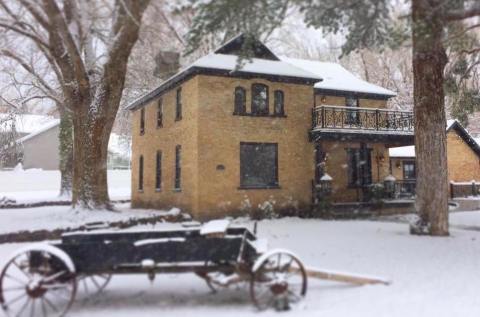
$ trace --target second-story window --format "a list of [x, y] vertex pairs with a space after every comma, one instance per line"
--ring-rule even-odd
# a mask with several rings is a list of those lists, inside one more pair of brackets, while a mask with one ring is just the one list
[[[360, 118], [358, 110], [347, 110], [346, 114], [345, 123], [354, 125], [360, 123]], [[346, 107], [358, 108], [359, 106], [359, 102], [358, 98], [351, 96], [350, 97], [346, 97]]]
[[256, 83], [258, 84], [252, 84], [252, 101], [251, 110], [253, 115], [268, 115], [269, 113], [269, 107], [268, 88], [269, 87], [265, 85]]
[[281, 116], [284, 115], [284, 95], [283, 91], [279, 90], [276, 90], [274, 93], [274, 114], [277, 115]]
[[157, 128], [163, 127], [163, 102], [161, 97], [158, 101], [157, 108]]
[[176, 115], [175, 120], [177, 121], [182, 119], [182, 89], [181, 87], [177, 89], [176, 94]]
[[140, 133], [142, 136], [145, 132], [145, 108], [142, 108], [140, 114]]
[[234, 103], [234, 114], [245, 114], [246, 112], [246, 91], [242, 86], [241, 88], [240, 86], [235, 88]]

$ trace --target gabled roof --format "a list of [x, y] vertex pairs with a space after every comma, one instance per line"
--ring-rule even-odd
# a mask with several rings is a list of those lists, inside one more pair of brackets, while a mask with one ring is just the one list
[[292, 64], [293, 65], [309, 71], [323, 78], [322, 82], [318, 82], [314, 85], [315, 89], [331, 92], [343, 93], [343, 95], [350, 93], [355, 94], [357, 93], [369, 95], [376, 95], [379, 97], [386, 99], [396, 96], [396, 93], [387, 89], [360, 79], [337, 63], [325, 62], [302, 59], [291, 58], [285, 57], [281, 57], [281, 59]]
[[[454, 130], [462, 139], [476, 154], [480, 159], [480, 146], [475, 140], [461, 124], [456, 120], [447, 120], [447, 129], [446, 127], [447, 134], [450, 130]], [[394, 157], [415, 158], [415, 146], [402, 146], [404, 147], [389, 148], [389, 157]]]
[[18, 143], [22, 143], [35, 137], [49, 130], [58, 126], [59, 126], [60, 122], [60, 120], [58, 119], [54, 119], [43, 125], [33, 132], [15, 141]]
[[[245, 34], [239, 34], [230, 40], [214, 51], [215, 54], [221, 54], [234, 55], [238, 56], [242, 49], [243, 44], [245, 40]], [[254, 53], [253, 57], [258, 58], [276, 61], [280, 60], [269, 48], [260, 41], [256, 39], [254, 39], [252, 44]]]

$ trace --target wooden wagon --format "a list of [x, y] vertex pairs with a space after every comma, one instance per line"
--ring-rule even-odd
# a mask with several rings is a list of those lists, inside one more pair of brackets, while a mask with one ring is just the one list
[[[288, 309], [292, 304], [300, 301], [307, 291], [307, 275], [320, 278], [342, 280], [342, 276], [313, 270], [307, 271], [297, 256], [286, 250], [265, 251], [264, 243], [245, 227], [229, 227], [228, 221], [218, 220], [196, 227], [188, 227], [177, 230], [119, 231], [103, 231], [71, 233], [63, 235], [61, 241], [45, 244], [36, 244], [15, 252], [0, 273], [0, 303], [7, 316], [64, 316], [73, 303], [78, 289], [98, 292], [105, 288], [113, 274], [126, 274], [145, 273], [151, 280], [159, 273], [183, 273], [192, 272], [206, 281], [207, 285], [213, 290], [243, 281], [250, 283], [250, 293], [253, 303], [260, 309], [274, 308], [280, 310]], [[368, 282], [384, 282], [380, 280], [367, 280], [361, 278], [345, 280], [360, 284]]]

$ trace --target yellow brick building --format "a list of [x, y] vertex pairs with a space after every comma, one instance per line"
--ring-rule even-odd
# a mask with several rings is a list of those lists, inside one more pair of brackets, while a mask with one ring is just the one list
[[[480, 147], [476, 142], [457, 120], [448, 120], [447, 125], [447, 155], [448, 177], [451, 182], [469, 182], [473, 180], [480, 181]], [[408, 180], [415, 181], [415, 151], [414, 146], [404, 146], [406, 147], [390, 148], [389, 150], [391, 174], [399, 181], [404, 181]]]
[[243, 215], [255, 212], [297, 213], [311, 209], [318, 191], [326, 185], [321, 180], [331, 178], [332, 202], [355, 202], [364, 200], [366, 186], [372, 183], [381, 182], [389, 173], [388, 147], [413, 144], [412, 113], [386, 110], [387, 100], [395, 95], [391, 91], [360, 80], [337, 64], [278, 57], [260, 42], [255, 44], [255, 57], [237, 70], [237, 56], [243, 41], [243, 35], [228, 42], [216, 51], [201, 58], [128, 107], [133, 112], [132, 137], [132, 203], [134, 207], [157, 208], [179, 207], [199, 218], [222, 217], [226, 215]]

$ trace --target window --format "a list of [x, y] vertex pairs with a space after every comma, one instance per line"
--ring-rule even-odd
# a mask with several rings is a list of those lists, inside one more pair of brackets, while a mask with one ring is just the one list
[[246, 92], [244, 88], [242, 87], [236, 87], [235, 89], [234, 102], [234, 114], [242, 114], [246, 113]]
[[138, 180], [139, 178], [138, 185], [138, 189], [139, 191], [143, 191], [144, 186], [143, 182], [144, 183], [143, 177], [144, 171], [144, 159], [142, 155], [139, 158], [139, 170]]
[[242, 142], [240, 145], [240, 188], [273, 188], [278, 187], [278, 145], [275, 143], [246, 143]]
[[157, 109], [157, 128], [163, 127], [163, 102], [161, 98], [158, 100]]
[[156, 166], [155, 183], [155, 187], [157, 191], [160, 191], [161, 189], [161, 178], [162, 174], [161, 173], [162, 157], [162, 153], [161, 151], [157, 151], [156, 156]]
[[274, 93], [274, 114], [276, 115], [280, 115], [280, 116], [284, 115], [284, 95], [283, 91], [279, 90], [276, 90]]
[[182, 89], [181, 87], [177, 89], [176, 94], [176, 116], [175, 120], [177, 121], [182, 119]]
[[[358, 110], [349, 110], [346, 112], [346, 116], [345, 123], [348, 124], [353, 124], [351, 125], [359, 124], [360, 119]], [[359, 103], [357, 98], [353, 97], [347, 97], [346, 100], [346, 107], [350, 107], [355, 108], [359, 107]]]
[[268, 115], [269, 113], [269, 107], [268, 88], [266, 85], [260, 84], [252, 84], [252, 106], [251, 108], [252, 114], [257, 115]]
[[181, 145], [177, 145], [175, 149], [175, 172], [174, 189], [179, 190], [181, 189]]
[[403, 178], [404, 180], [408, 180], [415, 179], [416, 177], [415, 162], [413, 161], [404, 161], [403, 164]]
[[140, 114], [140, 133], [142, 136], [145, 132], [145, 108], [142, 108]]
[[348, 185], [351, 187], [362, 187], [368, 185], [372, 183], [371, 153], [371, 149], [368, 149], [364, 147], [359, 148], [351, 148], [347, 149], [347, 155], [348, 177]]

